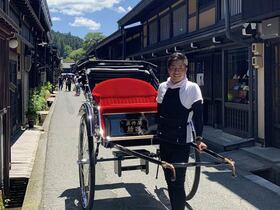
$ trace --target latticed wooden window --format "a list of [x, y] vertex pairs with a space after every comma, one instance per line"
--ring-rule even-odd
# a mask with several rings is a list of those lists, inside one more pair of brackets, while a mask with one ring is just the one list
[[227, 60], [227, 76], [228, 80], [227, 83], [228, 87], [227, 94], [227, 101], [231, 102], [240, 103], [249, 103], [249, 80], [248, 59], [248, 52], [247, 48], [242, 48], [240, 49], [232, 50], [228, 51]]
[[144, 48], [147, 47], [147, 24], [145, 23], [143, 27], [143, 46]]
[[173, 14], [173, 35], [176, 36], [182, 34], [186, 32], [186, 14], [185, 5], [182, 6], [176, 9], [174, 9]]
[[149, 23], [149, 43], [150, 45], [153, 44], [157, 43], [157, 20], [153, 20], [153, 21]]
[[[242, 11], [242, 0], [229, 0], [229, 7], [231, 16], [237, 15], [241, 13]], [[221, 19], [224, 19], [224, 0], [221, 0]]]
[[170, 16], [171, 15], [168, 14], [164, 15], [162, 18], [161, 16], [160, 23], [160, 40], [165, 40], [170, 38]]

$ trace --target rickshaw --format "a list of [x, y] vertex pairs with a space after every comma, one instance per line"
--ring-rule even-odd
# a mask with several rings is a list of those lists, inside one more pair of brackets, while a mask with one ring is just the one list
[[[81, 204], [83, 209], [93, 209], [95, 194], [96, 164], [108, 161], [114, 161], [114, 171], [118, 176], [122, 176], [122, 171], [139, 170], [149, 173], [149, 163], [158, 164], [157, 173], [160, 165], [167, 170], [171, 170], [173, 175], [173, 180], [177, 179], [175, 168], [180, 167], [194, 167], [194, 170], [188, 171], [185, 185], [186, 193], [186, 200], [190, 200], [195, 194], [198, 188], [199, 183], [201, 166], [215, 166], [226, 165], [232, 170], [232, 174], [235, 175], [235, 166], [233, 161], [207, 149], [203, 151], [217, 160], [213, 162], [204, 162], [200, 160], [200, 153], [197, 149], [195, 144], [192, 144], [189, 163], [168, 163], [160, 160], [159, 156], [160, 152], [158, 148], [154, 153], [144, 149], [129, 149], [133, 146], [136, 147], [146, 145], [155, 145], [159, 142], [156, 137], [157, 123], [157, 107], [156, 98], [159, 82], [155, 74], [157, 67], [151, 63], [143, 61], [113, 60], [84, 60], [75, 67], [80, 76], [79, 80], [85, 95], [86, 101], [80, 108], [79, 113], [81, 117], [79, 137], [78, 156], [78, 162], [81, 197]], [[98, 158], [100, 146], [104, 148], [114, 148], [113, 154], [113, 158]], [[121, 162], [127, 159], [140, 159], [140, 165], [123, 166]]]

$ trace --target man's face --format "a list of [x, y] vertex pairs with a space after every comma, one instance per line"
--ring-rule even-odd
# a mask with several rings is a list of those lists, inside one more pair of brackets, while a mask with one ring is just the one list
[[172, 62], [168, 69], [168, 71], [170, 78], [173, 83], [177, 83], [183, 80], [186, 74], [187, 70], [187, 68], [183, 60], [176, 60]]

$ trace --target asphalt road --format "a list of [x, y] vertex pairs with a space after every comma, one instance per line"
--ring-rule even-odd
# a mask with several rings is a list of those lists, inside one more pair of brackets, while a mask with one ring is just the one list
[[[83, 96], [78, 97], [74, 96], [74, 92], [68, 92], [60, 91], [57, 96], [56, 106], [51, 121], [49, 133], [43, 192], [42, 208], [48, 210], [81, 209], [79, 198], [80, 197], [77, 159], [79, 119], [78, 112], [80, 106], [84, 101]], [[156, 169], [156, 165], [150, 164], [150, 173], [147, 175], [142, 172], [138, 171], [123, 172], [122, 178], [115, 175], [113, 162], [97, 163], [96, 175], [97, 179], [95, 204], [94, 209], [99, 210], [161, 210], [170, 209], [165, 183], [162, 171], [160, 168], [159, 178], [155, 180]], [[200, 184], [197, 194], [192, 200], [188, 202], [186, 209], [207, 210], [242, 210], [249, 209], [280, 210], [280, 197], [272, 192], [242, 177], [242, 170], [237, 178], [232, 178], [229, 170], [222, 168], [202, 168]], [[112, 150], [101, 147], [99, 157], [108, 157], [112, 156]], [[148, 149], [155, 151], [156, 147], [149, 147]], [[123, 164], [130, 164], [129, 161]]]

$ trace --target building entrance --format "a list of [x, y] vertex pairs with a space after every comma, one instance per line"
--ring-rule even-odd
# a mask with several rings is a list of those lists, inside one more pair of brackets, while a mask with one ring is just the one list
[[212, 126], [216, 128], [222, 128], [222, 58], [221, 53], [207, 53], [207, 54], [191, 57], [189, 67], [188, 77], [191, 81], [195, 81], [201, 88], [204, 100], [204, 124]]

